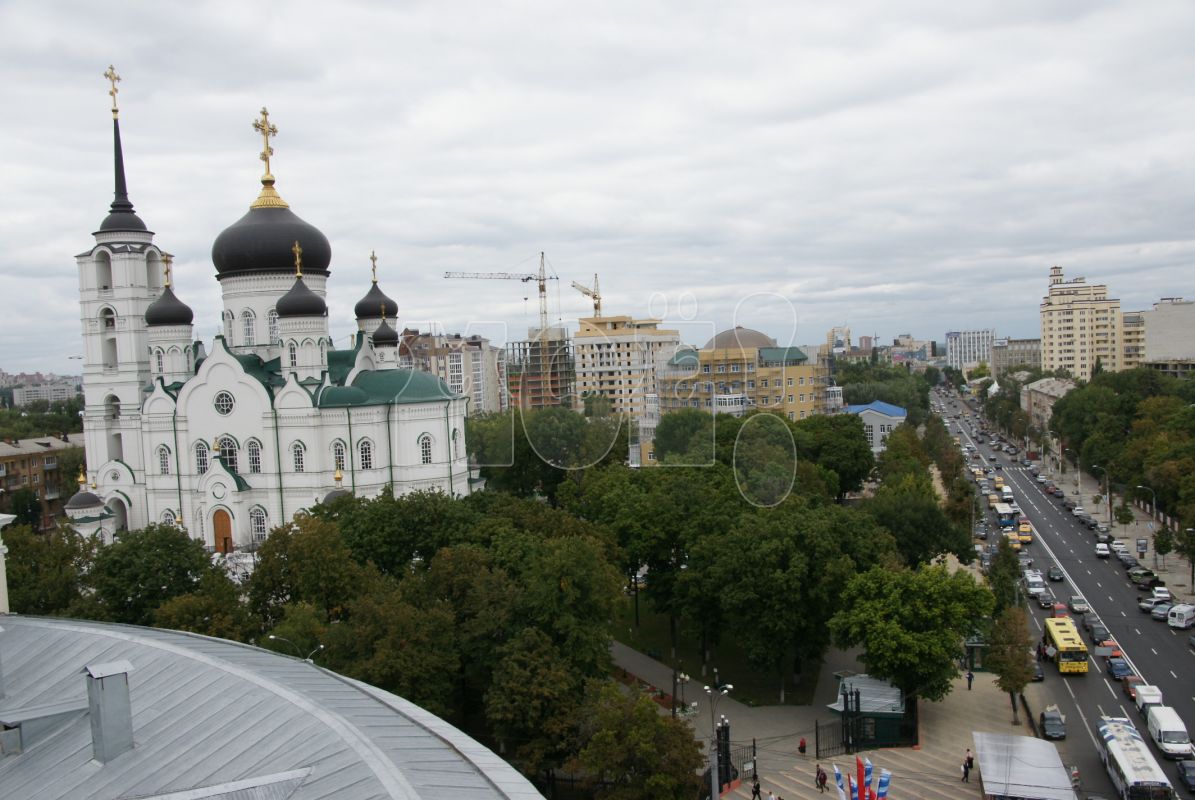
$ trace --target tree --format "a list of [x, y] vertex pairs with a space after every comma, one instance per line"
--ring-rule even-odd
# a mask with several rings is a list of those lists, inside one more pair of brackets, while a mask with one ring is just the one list
[[1018, 594], [1019, 564], [1017, 556], [1008, 539], [1002, 536], [987, 576], [989, 586], [994, 596], [994, 609], [997, 614], [1007, 609], [1018, 605]]
[[840, 501], [848, 492], [858, 491], [875, 465], [874, 456], [866, 436], [862, 420], [858, 415], [850, 414], [834, 415], [816, 415], [795, 424], [799, 455], [833, 471], [839, 478], [838, 492]]
[[1175, 549], [1175, 541], [1173, 535], [1168, 527], [1163, 526], [1154, 534], [1154, 547], [1156, 554], [1162, 557], [1163, 567], [1165, 567], [1165, 557]]
[[9, 510], [16, 518], [15, 523], [32, 527], [36, 530], [40, 530], [42, 523], [42, 505], [35, 491], [27, 488], [21, 488], [12, 493], [9, 502]]
[[154, 524], [140, 530], [126, 532], [111, 544], [99, 549], [89, 576], [100, 608], [115, 621], [141, 625], [150, 625], [159, 606], [173, 598], [196, 591], [203, 577], [214, 569], [201, 542], [191, 538], [176, 526]]
[[691, 729], [682, 721], [660, 714], [658, 706], [642, 694], [625, 694], [611, 681], [595, 682], [588, 688], [584, 707], [581, 714], [580, 748], [574, 765], [604, 782], [594, 796], [600, 800], [638, 800], [643, 797], [658, 800], [690, 800], [698, 792], [700, 781], [697, 771], [702, 759]]
[[1131, 507], [1123, 502], [1115, 508], [1115, 521], [1122, 526], [1126, 526], [1132, 524], [1135, 520], [1135, 515]]
[[662, 414], [655, 433], [654, 446], [658, 461], [662, 461], [669, 455], [683, 456], [689, 453], [695, 443], [711, 442], [714, 434], [715, 416], [698, 409], [681, 409]]
[[26, 525], [6, 528], [0, 535], [9, 551], [6, 557], [11, 610], [17, 613], [47, 615], [63, 613], [80, 599], [86, 573], [94, 556], [95, 542], [68, 528], [39, 533]]
[[155, 627], [196, 632], [201, 634], [243, 642], [253, 633], [250, 615], [240, 599], [238, 587], [221, 571], [211, 570], [203, 575], [195, 592], [172, 598], [159, 606], [154, 615]]
[[852, 578], [842, 594], [839, 611], [830, 619], [830, 629], [837, 644], [842, 647], [864, 646], [861, 660], [873, 676], [890, 680], [908, 696], [937, 701], [949, 694], [966, 638], [972, 634], [980, 621], [990, 613], [993, 601], [991, 593], [964, 571], [949, 573], [944, 567], [934, 566], [911, 570], [893, 570], [877, 567]]
[[1030, 660], [1031, 644], [1026, 614], [1023, 608], [1011, 605], [1003, 611], [996, 620], [989, 638], [985, 664], [995, 672], [997, 686], [1009, 695], [1013, 716], [1012, 724], [1019, 724], [1016, 698], [1033, 678], [1033, 666]]
[[953, 553], [966, 562], [974, 556], [968, 532], [950, 522], [943, 512], [933, 488], [927, 478], [912, 474], [906, 474], [894, 483], [884, 483], [874, 497], [864, 504], [864, 508], [881, 525], [891, 532], [907, 565], [912, 566], [925, 563], [946, 552]]

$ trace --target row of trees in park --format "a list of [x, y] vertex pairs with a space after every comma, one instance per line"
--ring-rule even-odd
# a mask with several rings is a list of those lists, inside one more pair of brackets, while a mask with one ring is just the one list
[[82, 397], [51, 403], [47, 401], [34, 401], [23, 407], [5, 407], [5, 403], [0, 403], [0, 438], [23, 439], [45, 436], [58, 436], [82, 431], [82, 421], [80, 414], [83, 407]]

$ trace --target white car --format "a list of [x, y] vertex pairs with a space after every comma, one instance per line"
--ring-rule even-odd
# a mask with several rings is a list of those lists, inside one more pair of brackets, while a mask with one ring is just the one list
[[1081, 506], [1077, 505], [1072, 511], [1073, 516], [1078, 516], [1082, 515], [1086, 513], [1085, 509]]
[[1173, 597], [1169, 589], [1163, 586], [1157, 586], [1152, 589], [1151, 596], [1154, 599], [1160, 602], [1173, 602]]
[[1126, 544], [1120, 541], [1115, 541], [1110, 544], [1110, 549], [1114, 552], [1118, 554], [1129, 552]]
[[1098, 558], [1109, 558], [1111, 551], [1107, 544], [1099, 543], [1095, 547], [1095, 556]]

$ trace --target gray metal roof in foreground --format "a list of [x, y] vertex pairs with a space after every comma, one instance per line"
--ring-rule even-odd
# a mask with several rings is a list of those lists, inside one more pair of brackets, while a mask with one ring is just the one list
[[[80, 700], [81, 710], [69, 714], [20, 753], [0, 756], [0, 797], [33, 800], [156, 798], [160, 797], [289, 800], [389, 798], [447, 800], [482, 798], [540, 799], [534, 787], [503, 760], [449, 724], [397, 696], [298, 660], [251, 646], [176, 631], [69, 620], [0, 616], [1, 719], [6, 711]], [[128, 675], [135, 747], [104, 764], [94, 761], [83, 666], [126, 659], [135, 669]]]
[[1020, 800], [1076, 800], [1076, 794], [1054, 743], [1031, 737], [977, 732], [973, 736], [984, 795], [990, 797], [1002, 797]]

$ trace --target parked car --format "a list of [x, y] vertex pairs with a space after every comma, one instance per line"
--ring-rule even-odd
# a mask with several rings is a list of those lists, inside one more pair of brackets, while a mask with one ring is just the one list
[[1068, 511], [1072, 511], [1079, 506], [1077, 504], [1073, 499], [1067, 498], [1064, 499], [1062, 504]]
[[1138, 603], [1139, 610], [1144, 613], [1151, 613], [1154, 607], [1159, 604], [1167, 601], [1157, 597], [1150, 596], [1145, 598]]
[[1091, 609], [1082, 596], [1078, 595], [1071, 595], [1068, 602], [1068, 607], [1072, 614], [1079, 615], [1085, 614]]
[[1046, 707], [1039, 717], [1039, 728], [1044, 739], [1061, 740], [1066, 739], [1066, 730], [1065, 717], [1060, 710], [1057, 704], [1051, 704]]
[[1150, 612], [1152, 618], [1157, 621], [1166, 621], [1170, 610], [1173, 606], [1173, 603], [1168, 601], [1160, 601], [1154, 605]]
[[1108, 544], [1111, 550], [1116, 553], [1128, 553], [1128, 549], [1124, 542], [1118, 541], [1114, 541]]
[[1099, 523], [1096, 519], [1087, 515], [1082, 520], [1083, 524], [1090, 530], [1097, 530]]
[[1124, 659], [1119, 657], [1108, 658], [1106, 665], [1106, 673], [1114, 680], [1119, 681], [1133, 673]]
[[1076, 505], [1072, 508], [1070, 508], [1072, 515], [1078, 518], [1086, 516], [1086, 511], [1081, 505]]
[[1127, 569], [1133, 568], [1139, 565], [1139, 563], [1136, 557], [1127, 553], [1121, 553], [1116, 555], [1117, 557], [1123, 567]]
[[1108, 545], [1103, 543], [1097, 543], [1095, 547], [1095, 556], [1098, 558], [1109, 558], [1111, 552]]
[[1057, 582], [1064, 580], [1064, 576], [1060, 567], [1056, 565], [1053, 565], [1048, 568], [1046, 575], [1050, 581]]
[[1115, 539], [1110, 532], [1100, 532], [1097, 528], [1097, 532], [1095, 537], [1097, 542], [1109, 544]]
[[1082, 524], [1090, 528], [1095, 526], [1096, 522], [1091, 516], [1084, 513], [1076, 515], [1076, 519]]
[[1052, 491], [1053, 495], [1058, 499], [1062, 499], [1066, 497], [1065, 490], [1058, 486], [1055, 486]]
[[1104, 523], [1099, 523], [1096, 528], [1097, 532], [1102, 533], [1110, 533], [1110, 529], [1108, 525]]

